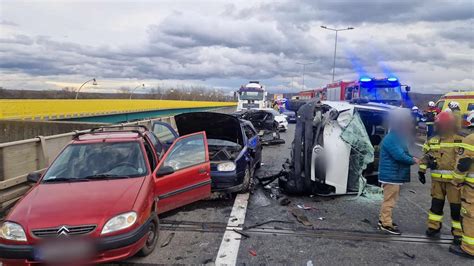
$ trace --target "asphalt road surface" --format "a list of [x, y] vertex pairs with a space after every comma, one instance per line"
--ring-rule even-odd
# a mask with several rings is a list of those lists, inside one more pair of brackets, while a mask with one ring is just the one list
[[[250, 195], [247, 207], [234, 206], [235, 198], [203, 201], [185, 207], [160, 216], [161, 228], [159, 244], [154, 252], [145, 258], [134, 257], [118, 264], [212, 264], [216, 261], [231, 264], [282, 264], [315, 265], [335, 264], [340, 265], [366, 264], [375, 265], [401, 265], [405, 264], [430, 265], [471, 265], [472, 261], [453, 255], [447, 251], [451, 240], [448, 204], [445, 208], [445, 220], [441, 238], [436, 241], [429, 240], [424, 235], [430, 200], [429, 192], [430, 184], [423, 185], [416, 179], [416, 168], [412, 168], [412, 182], [402, 186], [401, 198], [394, 212], [394, 218], [403, 234], [398, 237], [390, 236], [380, 232], [376, 228], [381, 197], [377, 192], [367, 196], [311, 197], [287, 197], [292, 202], [286, 206], [281, 206], [277, 198], [285, 195], [279, 195], [276, 182], [265, 188], [258, 186]], [[263, 176], [279, 172], [282, 164], [289, 155], [294, 132], [294, 125], [290, 124], [289, 130], [281, 135], [287, 142], [282, 145], [265, 147], [263, 151], [263, 165], [256, 175]], [[306, 226], [297, 221], [290, 211], [296, 208], [308, 218], [310, 225]], [[238, 222], [235, 211], [245, 214], [245, 224], [233, 227], [232, 223]], [[420, 147], [416, 146], [412, 149], [416, 155], [420, 155]], [[309, 210], [299, 209], [297, 206], [309, 208]], [[255, 225], [274, 220], [268, 224]]]

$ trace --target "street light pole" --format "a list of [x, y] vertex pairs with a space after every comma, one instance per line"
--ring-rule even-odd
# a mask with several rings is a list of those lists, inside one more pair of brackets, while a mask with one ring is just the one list
[[75, 99], [77, 100], [78, 98], [79, 93], [82, 87], [86, 84], [92, 81], [93, 83], [91, 84], [96, 85], [98, 85], [95, 78], [94, 78], [92, 79], [91, 79], [83, 83], [79, 88], [76, 93]]
[[323, 25], [323, 26], [320, 27], [327, 30], [333, 31], [336, 33], [335, 38], [334, 54], [333, 61], [333, 67], [332, 78], [332, 82], [334, 82], [335, 78], [336, 60], [337, 44], [338, 36], [338, 32], [341, 31], [352, 30], [355, 28], [351, 27], [350, 27], [342, 29], [336, 29], [327, 27]]
[[138, 89], [140, 87], [144, 88], [145, 86], [145, 84], [140, 84], [142, 85], [139, 85], [133, 89], [130, 95], [129, 100], [133, 99], [132, 98], [132, 96], [136, 89]]
[[315, 63], [302, 63], [296, 62], [298, 63], [295, 63], [303, 66], [303, 72], [302, 79], [303, 91], [305, 88], [305, 69], [306, 65], [310, 65]]

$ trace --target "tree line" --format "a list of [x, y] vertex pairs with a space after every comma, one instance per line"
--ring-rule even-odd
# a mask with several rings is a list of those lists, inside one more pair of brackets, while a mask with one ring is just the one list
[[[182, 86], [173, 88], [151, 87], [137, 88], [133, 94], [132, 99], [176, 100], [197, 101], [234, 101], [234, 96], [230, 95], [221, 89], [212, 89], [196, 86]], [[69, 87], [65, 87], [59, 90], [30, 90], [8, 89], [0, 87], [0, 99], [75, 99], [77, 88]], [[128, 87], [121, 87], [115, 93], [107, 92], [94, 92], [80, 91], [78, 99], [129, 99], [133, 89]]]

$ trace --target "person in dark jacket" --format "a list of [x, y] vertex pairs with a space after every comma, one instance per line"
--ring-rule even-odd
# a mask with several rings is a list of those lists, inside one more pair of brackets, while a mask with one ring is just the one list
[[412, 121], [410, 111], [406, 109], [396, 109], [389, 115], [390, 131], [384, 138], [380, 146], [379, 177], [379, 181], [382, 185], [384, 197], [381, 207], [378, 226], [380, 230], [396, 235], [400, 235], [401, 233], [393, 222], [392, 215], [392, 211], [398, 200], [400, 192], [400, 188], [403, 183], [410, 182], [410, 166], [419, 162], [419, 160], [410, 154], [408, 150], [408, 144], [412, 135], [414, 125]]

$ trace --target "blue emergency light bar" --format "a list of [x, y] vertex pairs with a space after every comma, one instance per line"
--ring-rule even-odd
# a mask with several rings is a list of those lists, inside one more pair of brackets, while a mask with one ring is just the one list
[[373, 80], [370, 78], [364, 77], [359, 79], [361, 80], [359, 81], [364, 82], [369, 82]]
[[393, 77], [389, 77], [387, 80], [391, 82], [393, 82], [397, 81], [397, 78]]

